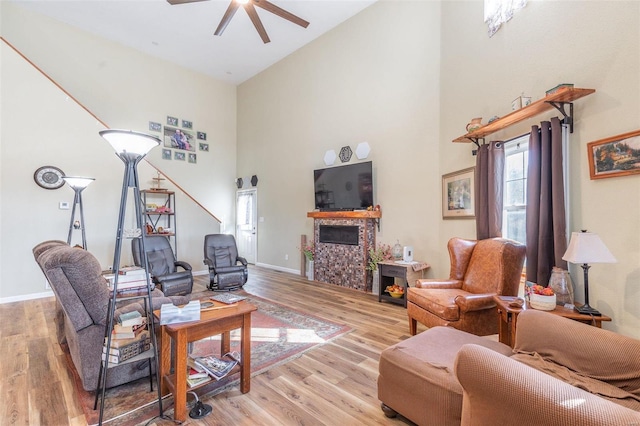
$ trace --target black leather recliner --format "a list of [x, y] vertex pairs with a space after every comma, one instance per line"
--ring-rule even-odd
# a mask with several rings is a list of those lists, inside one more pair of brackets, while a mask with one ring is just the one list
[[[145, 250], [147, 254], [148, 264], [154, 283], [160, 287], [165, 296], [184, 295], [189, 295], [192, 291], [193, 285], [192, 266], [186, 262], [176, 260], [168, 238], [161, 235], [154, 235], [145, 237]], [[132, 249], [135, 265], [141, 266], [141, 246], [139, 237], [132, 240]], [[183, 271], [178, 271], [178, 267], [182, 267]]]
[[235, 290], [242, 287], [246, 283], [248, 276], [247, 261], [245, 258], [238, 256], [238, 253], [235, 239], [233, 235], [225, 234], [211, 234], [205, 236], [204, 243], [204, 262], [209, 268], [210, 282], [209, 289], [215, 291], [226, 291]]

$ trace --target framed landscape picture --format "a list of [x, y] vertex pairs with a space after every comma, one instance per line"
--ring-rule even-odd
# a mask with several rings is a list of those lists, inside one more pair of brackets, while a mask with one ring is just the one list
[[442, 199], [443, 219], [463, 219], [475, 217], [475, 202], [474, 198], [475, 178], [475, 167], [465, 169], [442, 176]]
[[628, 175], [640, 173], [640, 130], [635, 131], [604, 139], [588, 143], [587, 149], [590, 175], [591, 180]]

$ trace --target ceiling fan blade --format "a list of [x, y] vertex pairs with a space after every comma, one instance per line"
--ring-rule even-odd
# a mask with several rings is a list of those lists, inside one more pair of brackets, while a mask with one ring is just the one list
[[172, 5], [182, 4], [189, 3], [205, 1], [209, 1], [207, 0], [167, 0], [168, 3]]
[[248, 15], [260, 36], [265, 44], [271, 42], [262, 23], [252, 2], [250, 1], [244, 5], [246, 11]]
[[239, 7], [239, 3], [234, 0], [232, 0], [223, 17], [214, 33], [214, 34], [218, 36], [222, 34]]
[[289, 12], [273, 4], [266, 0], [253, 0], [253, 3], [257, 6], [262, 8], [278, 16], [302, 27], [307, 28], [310, 23]]

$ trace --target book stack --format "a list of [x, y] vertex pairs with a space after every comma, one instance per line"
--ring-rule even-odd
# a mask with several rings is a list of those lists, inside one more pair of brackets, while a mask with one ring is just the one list
[[211, 379], [208, 374], [203, 368], [196, 364], [193, 358], [189, 357], [187, 361], [187, 383], [190, 388], [209, 382]]
[[[122, 314], [117, 318], [117, 322], [113, 328], [110, 348], [108, 362], [118, 364], [150, 349], [150, 334], [146, 327], [146, 317], [144, 317], [137, 311], [134, 311]], [[103, 355], [102, 359], [105, 360], [107, 356], [106, 339], [103, 349]]]
[[[147, 280], [150, 279], [144, 268], [133, 266], [131, 267], [123, 267], [118, 272], [118, 278], [117, 289], [118, 293], [136, 292], [147, 287]], [[115, 274], [109, 274], [104, 276], [108, 280], [109, 286], [109, 290], [113, 292], [115, 281]]]
[[197, 366], [203, 370], [215, 380], [219, 380], [225, 377], [238, 363], [240, 359], [239, 355], [236, 351], [232, 353], [228, 353], [219, 358], [212, 355], [204, 357], [198, 357], [193, 360], [196, 366]]

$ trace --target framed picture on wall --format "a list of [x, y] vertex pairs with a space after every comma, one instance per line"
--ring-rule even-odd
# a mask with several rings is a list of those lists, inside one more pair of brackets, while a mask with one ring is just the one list
[[172, 158], [172, 153], [171, 149], [162, 149], [162, 159], [167, 160], [171, 160]]
[[588, 143], [587, 148], [590, 176], [592, 180], [612, 177], [616, 177], [640, 173], [640, 130], [635, 131]]
[[442, 201], [443, 219], [466, 219], [475, 217], [475, 201], [474, 197], [475, 177], [475, 167], [465, 169], [451, 173], [442, 176]]
[[169, 148], [184, 150], [188, 151], [195, 152], [195, 138], [193, 132], [176, 128], [165, 126], [164, 129], [163, 139], [164, 141], [164, 147]]

